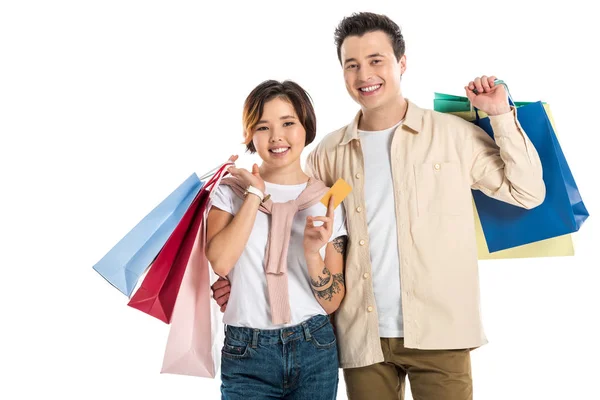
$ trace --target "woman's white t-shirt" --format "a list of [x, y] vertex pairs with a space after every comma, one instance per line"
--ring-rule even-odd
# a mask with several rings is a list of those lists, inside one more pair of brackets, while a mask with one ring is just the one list
[[[288, 325], [272, 325], [265, 271], [265, 254], [270, 225], [271, 216], [259, 211], [246, 246], [235, 266], [228, 275], [231, 285], [231, 291], [226, 310], [223, 317], [223, 322], [228, 325], [261, 329], [274, 329], [298, 324], [316, 315], [327, 315], [324, 310], [315, 298], [310, 286], [310, 279], [304, 255], [303, 241], [304, 231], [307, 216], [326, 216], [327, 208], [320, 202], [308, 208], [298, 211], [294, 218], [288, 253], [288, 285], [291, 321]], [[220, 185], [214, 192], [212, 205], [235, 216], [243, 204], [243, 199], [237, 196], [228, 185]], [[265, 182], [266, 193], [270, 194], [272, 202], [286, 202], [297, 198], [306, 187], [306, 183], [298, 185], [282, 185]], [[339, 205], [335, 211], [333, 232], [330, 242], [338, 237], [347, 235], [343, 205]], [[321, 256], [325, 255], [326, 246], [321, 249]]]

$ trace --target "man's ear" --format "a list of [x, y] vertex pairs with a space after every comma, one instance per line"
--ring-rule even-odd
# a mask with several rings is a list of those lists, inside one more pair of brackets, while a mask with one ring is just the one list
[[405, 73], [406, 69], [406, 55], [403, 55], [400, 59], [399, 61], [401, 73], [402, 76]]

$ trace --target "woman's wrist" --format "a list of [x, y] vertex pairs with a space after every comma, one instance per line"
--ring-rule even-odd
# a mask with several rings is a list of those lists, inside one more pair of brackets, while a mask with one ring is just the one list
[[305, 258], [307, 262], [319, 262], [323, 261], [322, 257], [319, 250], [309, 250], [305, 248], [304, 251]]
[[245, 196], [244, 202], [247, 202], [253, 205], [258, 209], [258, 208], [262, 202], [261, 198], [255, 194], [249, 193]]

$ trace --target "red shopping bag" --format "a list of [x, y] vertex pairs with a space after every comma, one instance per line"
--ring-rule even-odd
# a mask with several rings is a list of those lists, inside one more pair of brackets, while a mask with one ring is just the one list
[[210, 190], [221, 179], [230, 163], [227, 163], [221, 167], [217, 173], [204, 185], [163, 247], [152, 264], [140, 287], [129, 301], [128, 305], [152, 316], [168, 324], [170, 323], [174, 307], [190, 255], [209, 201]]
[[215, 378], [220, 365], [223, 330], [219, 329], [221, 314], [216, 302], [211, 300], [211, 280], [217, 276], [211, 271], [205, 254], [206, 240], [206, 220], [211, 204], [212, 194], [219, 184], [220, 177], [217, 177], [216, 183], [207, 189], [211, 194], [209, 198], [209, 203], [203, 216], [187, 265], [173, 313], [169, 335], [165, 350], [161, 373], [175, 374], [211, 378]]

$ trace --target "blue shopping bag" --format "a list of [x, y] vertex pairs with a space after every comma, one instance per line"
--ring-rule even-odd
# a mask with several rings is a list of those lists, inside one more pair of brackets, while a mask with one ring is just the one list
[[194, 172], [177, 188], [145, 217], [100, 260], [92, 267], [96, 271], [121, 292], [130, 297], [140, 277], [145, 271], [158, 254], [204, 184]]
[[[528, 210], [493, 199], [474, 189], [473, 196], [481, 222], [482, 228], [490, 253], [571, 233], [578, 231], [583, 223], [589, 216], [558, 140], [542, 102], [535, 102], [517, 107], [517, 119], [538, 152], [542, 164], [546, 193], [545, 201], [538, 207]], [[493, 131], [488, 117], [481, 119], [477, 118], [474, 122], [493, 138]]]

